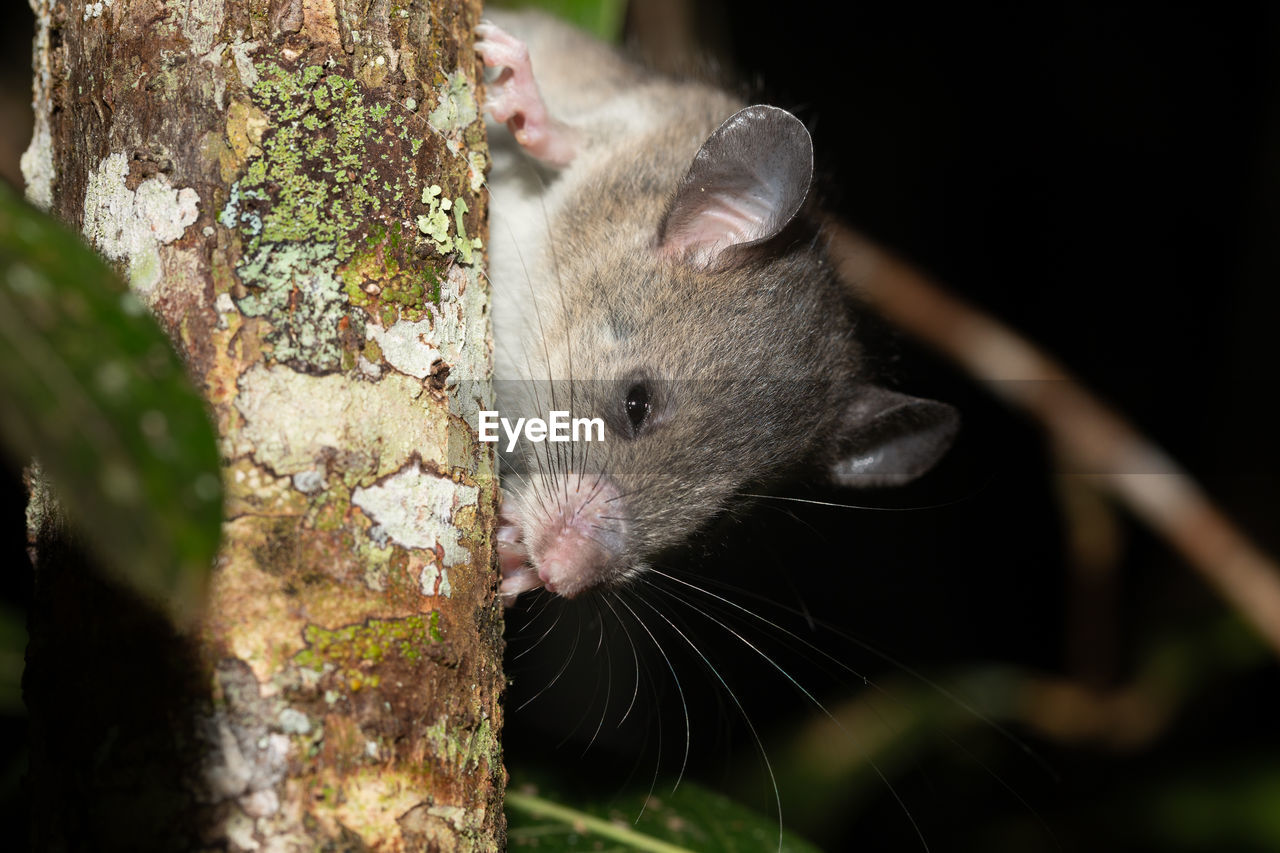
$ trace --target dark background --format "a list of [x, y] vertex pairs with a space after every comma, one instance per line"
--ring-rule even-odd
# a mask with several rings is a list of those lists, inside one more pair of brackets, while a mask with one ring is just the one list
[[[1280, 309], [1280, 13], [1269, 4], [958, 4], [938, 10], [892, 4], [739, 1], [708, 7], [700, 19], [735, 71], [766, 100], [794, 109], [813, 130], [827, 206], [1054, 355], [1186, 467], [1266, 551], [1280, 553], [1280, 459], [1271, 404], [1280, 378], [1274, 323]], [[1081, 481], [1052, 460], [1037, 429], [926, 349], [873, 329], [880, 372], [903, 390], [951, 401], [967, 424], [958, 449], [935, 474], [901, 494], [793, 493], [878, 506], [939, 507], [902, 513], [764, 506], [696, 554], [699, 574], [740, 587], [734, 598], [780, 621], [793, 609], [809, 615], [786, 623], [815, 645], [883, 684], [919, 683], [817, 622], [827, 622], [937, 679], [994, 661], [1107, 689], [1128, 685], [1155, 648], [1196, 642], [1227, 618], [1225, 606], [1178, 556], [1119, 509], [1107, 582], [1083, 596], [1067, 546], [1062, 481]], [[1197, 683], [1156, 739], [1136, 749], [1070, 744], [1009, 723], [1054, 774], [982, 725], [939, 727], [938, 748], [917, 751], [891, 778], [932, 850], [1262, 850], [1262, 842], [1241, 829], [1256, 813], [1227, 809], [1215, 794], [1239, 789], [1239, 808], [1280, 788], [1280, 673], [1267, 655], [1244, 654]], [[597, 635], [613, 637], [616, 693], [631, 693], [630, 651], [616, 627], [600, 628], [598, 604], [565, 609], [549, 640], [510, 665], [509, 753], [512, 764], [550, 765], [604, 793], [652, 776], [655, 759], [668, 776], [679, 768], [684, 726], [661, 660], [649, 655], [654, 687], [625, 727], [614, 727], [623, 705], [603, 703]], [[693, 775], [773, 812], [742, 717], [703, 664], [667, 632], [666, 641], [694, 706]], [[703, 616], [654, 601], [689, 627], [773, 749], [821, 718], [772, 667]], [[16, 160], [29, 138], [30, 14], [21, 3], [0, 14], [0, 176], [18, 183]], [[809, 833], [833, 849], [924, 849], [883, 785]], [[838, 705], [863, 685], [758, 625], [739, 628], [824, 701]], [[21, 484], [9, 469], [0, 510], [0, 590], [17, 605], [29, 592], [31, 571], [22, 548]], [[21, 826], [25, 721], [17, 711], [0, 718], [0, 775], [8, 826]], [[512, 651], [529, 648], [561, 608], [534, 603], [511, 617]], [[1170, 801], [1201, 812], [1206, 835], [1175, 832], [1159, 816]], [[521, 711], [516, 708], [553, 679], [576, 636], [584, 638], [564, 676]], [[783, 807], [806, 798], [803, 790], [783, 788]], [[1170, 799], [1169, 788], [1185, 782], [1189, 799]], [[582, 753], [602, 713], [602, 735]], [[665, 743], [660, 751], [653, 737], [661, 717]]]

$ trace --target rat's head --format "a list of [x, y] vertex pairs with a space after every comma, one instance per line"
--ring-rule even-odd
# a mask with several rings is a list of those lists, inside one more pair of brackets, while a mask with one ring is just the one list
[[[713, 516], [733, 507], [741, 495], [807, 464], [824, 467], [838, 483], [883, 485], [906, 481], [926, 470], [945, 451], [956, 428], [951, 407], [877, 389], [861, 380], [849, 301], [828, 270], [814, 228], [801, 217], [812, 177], [812, 143], [802, 123], [784, 110], [758, 106], [740, 110], [702, 144], [642, 240], [627, 239], [635, 225], [622, 225], [615, 238], [595, 233], [591, 252], [565, 251], [556, 261], [563, 294], [539, 301], [535, 344], [524, 346], [529, 379], [498, 391], [504, 416], [548, 417], [552, 411], [568, 412], [570, 441], [522, 441], [508, 481], [499, 540], [504, 573], [502, 591], [510, 597], [539, 585], [565, 597], [625, 582], [665, 552], [684, 544]], [[574, 419], [597, 419], [579, 431], [574, 441]]]

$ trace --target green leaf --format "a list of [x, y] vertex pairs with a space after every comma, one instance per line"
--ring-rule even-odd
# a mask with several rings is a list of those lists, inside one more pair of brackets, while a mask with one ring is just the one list
[[206, 409], [165, 336], [142, 304], [73, 232], [23, 202], [0, 183], [0, 442], [19, 465], [35, 457], [56, 488], [56, 499], [108, 565], [138, 592], [162, 604], [180, 624], [190, 618], [199, 606], [220, 533], [221, 514], [220, 458]]
[[816, 853], [816, 848], [785, 831], [780, 842], [777, 823], [739, 805], [724, 796], [685, 781], [673, 792], [651, 795], [643, 791], [611, 797], [607, 802], [567, 802], [563, 796], [550, 793], [543, 787], [512, 785], [506, 795], [509, 848], [534, 847], [546, 851], [631, 850], [653, 853], [679, 853], [713, 850], [725, 853]]
[[607, 42], [615, 43], [620, 40], [627, 6], [626, 0], [504, 0], [496, 5], [512, 8], [537, 8], [559, 17]]

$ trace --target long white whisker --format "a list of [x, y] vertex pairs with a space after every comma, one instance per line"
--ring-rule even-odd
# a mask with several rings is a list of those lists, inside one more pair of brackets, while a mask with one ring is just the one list
[[640, 601], [650, 608], [654, 613], [676, 632], [704, 663], [724, 689], [737, 708], [755, 741], [767, 771], [774, 794], [778, 823], [778, 848], [780, 852], [783, 845], [783, 820], [781, 798], [774, 772], [762, 739], [733, 690], [729, 686], [719, 671], [689, 637], [645, 598], [641, 597]]
[[[837, 636], [911, 676], [953, 703], [979, 721], [1001, 735], [1043, 769], [1055, 782], [1060, 780], [1059, 774], [1038, 754], [1006, 727], [981, 711], [945, 686], [876, 647], [821, 620], [817, 620], [775, 600], [735, 587], [739, 593], [772, 605], [792, 614], [807, 618]], [[733, 601], [651, 567], [651, 571], [718, 600], [768, 625], [830, 661], [843, 670], [883, 693], [878, 685], [834, 656], [779, 625]], [[710, 582], [725, 586], [722, 582], [706, 579]]]
[[[724, 622], [705, 610], [642, 577], [649, 587], [663, 593], [684, 604], [724, 629], [775, 669], [785, 678], [844, 733], [856, 747], [896, 801], [913, 828], [923, 848], [927, 853], [929, 846], [917, 821], [895, 788], [877, 764], [862, 748], [857, 738], [803, 685], [769, 655]], [[664, 578], [671, 576], [653, 570]], [[781, 809], [779, 803], [779, 820], [781, 820]]]
[[[555, 619], [552, 623], [534, 643], [512, 657], [513, 662], [518, 660], [538, 647], [551, 633], [559, 623], [565, 611], [563, 606], [559, 610]], [[544, 604], [538, 615], [545, 611], [548, 606], [550, 600], [554, 600], [554, 596], [549, 596], [548, 604]]]
[[686, 697], [678, 675], [665, 650], [644, 621], [640, 618], [620, 594], [618, 600], [633, 616], [654, 644], [663, 658], [675, 682], [680, 699], [685, 722], [686, 733], [684, 753], [680, 769], [673, 790], [679, 786], [687, 766], [691, 742], [691, 725]]
[[517, 712], [522, 710], [528, 705], [545, 693], [556, 683], [566, 670], [572, 660], [577, 649], [581, 634], [581, 620], [579, 615], [577, 632], [569, 653], [554, 677], [536, 693], [516, 708]]
[[607, 596], [602, 599], [614, 615], [616, 622], [623, 628], [632, 652], [635, 671], [635, 680], [631, 700], [615, 728], [620, 728], [625, 722], [635, 705], [638, 695], [639, 686], [640, 668], [638, 653], [634, 641], [624, 620], [619, 615]]
[[904, 507], [892, 507], [848, 504], [776, 495], [771, 495], [741, 492], [740, 496], [759, 499], [785, 501], [804, 504], [858, 510], [888, 512], [911, 512], [947, 508], [972, 499], [967, 497], [942, 503], [918, 506]]
[[592, 736], [583, 751], [583, 755], [594, 744], [599, 735], [604, 723], [610, 703], [612, 691], [612, 659], [611, 650], [608, 644], [604, 642], [604, 621], [601, 617], [600, 622], [601, 627], [600, 644], [604, 647], [606, 658], [606, 692], [599, 722]]

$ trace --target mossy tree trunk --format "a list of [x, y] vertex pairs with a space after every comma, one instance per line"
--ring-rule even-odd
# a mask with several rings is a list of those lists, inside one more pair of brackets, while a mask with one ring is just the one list
[[47, 512], [30, 514], [38, 590], [25, 683], [33, 727], [31, 782], [36, 849], [494, 849], [502, 847], [501, 623], [490, 556], [495, 497], [493, 457], [473, 435], [474, 410], [489, 397], [488, 296], [481, 273], [485, 216], [483, 127], [477, 114], [479, 65], [470, 47], [478, 0], [33, 0], [36, 17], [36, 134], [23, 162], [29, 197], [78, 229], [119, 268], [170, 334], [207, 398], [220, 436], [227, 496], [222, 550], [213, 570], [207, 611], [195, 630], [175, 632], [163, 618], [90, 571]]

